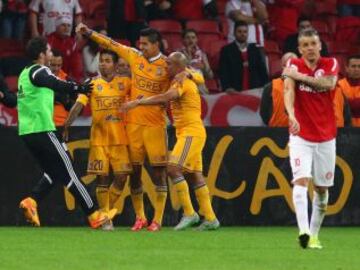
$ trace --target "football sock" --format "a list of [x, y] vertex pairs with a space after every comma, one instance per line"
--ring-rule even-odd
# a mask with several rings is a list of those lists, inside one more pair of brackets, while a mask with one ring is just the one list
[[329, 195], [328, 190], [324, 193], [319, 193], [314, 191], [314, 195], [312, 205], [312, 213], [310, 223], [310, 232], [312, 236], [318, 236], [319, 231], [325, 215], [327, 207]]
[[96, 188], [96, 196], [100, 210], [105, 212], [109, 211], [109, 190], [108, 186], [98, 185]]
[[177, 193], [179, 199], [185, 216], [190, 216], [194, 214], [196, 212], [195, 211], [192, 205], [190, 196], [188, 184], [183, 176], [181, 176], [173, 180], [173, 182], [175, 186]]
[[110, 209], [114, 208], [114, 206], [117, 201], [120, 197], [122, 193], [122, 190], [117, 189], [114, 184], [112, 184], [109, 189], [109, 209]]
[[156, 189], [156, 196], [155, 207], [154, 205], [155, 211], [153, 221], [160, 225], [162, 224], [163, 215], [166, 203], [167, 193], [167, 186], [157, 186]]
[[305, 234], [303, 233], [309, 234], [309, 230], [308, 209], [308, 203], [307, 192], [308, 188], [303, 186], [298, 185], [294, 185], [293, 190], [293, 201], [295, 209], [297, 222], [299, 229], [301, 234]]
[[136, 216], [136, 218], [140, 218], [144, 220], [146, 219], [144, 211], [143, 194], [143, 193], [142, 189], [139, 189], [135, 191], [132, 190], [131, 192], [131, 196], [132, 202]]
[[216, 218], [216, 216], [213, 210], [211, 203], [209, 192], [207, 185], [206, 184], [199, 187], [195, 188], [195, 193], [199, 206], [199, 213], [204, 216], [207, 221], [214, 221]]

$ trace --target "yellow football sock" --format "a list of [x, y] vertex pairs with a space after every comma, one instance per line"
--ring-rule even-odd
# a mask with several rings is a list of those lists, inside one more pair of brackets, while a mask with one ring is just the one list
[[105, 212], [109, 211], [109, 188], [106, 186], [97, 186], [96, 189], [96, 197], [98, 202], [99, 208], [100, 210]]
[[114, 207], [114, 206], [117, 201], [120, 197], [122, 193], [122, 190], [120, 190], [117, 188], [116, 188], [114, 184], [112, 184], [109, 189], [109, 209], [115, 208]]
[[182, 208], [183, 206], [184, 215], [186, 216], [190, 216], [194, 214], [195, 212], [192, 205], [190, 196], [189, 189], [187, 182], [184, 180], [181, 181], [176, 183], [175, 186]]
[[205, 218], [206, 220], [211, 221], [215, 220], [216, 218], [214, 211], [213, 211], [210, 199], [209, 192], [207, 185], [205, 185], [196, 189], [195, 188], [195, 193], [199, 206], [200, 210], [199, 211]]
[[160, 225], [162, 224], [163, 215], [166, 203], [167, 193], [167, 186], [157, 186], [156, 189], [156, 200], [154, 208], [155, 208], [153, 221], [154, 221]]
[[136, 216], [136, 218], [146, 219], [144, 211], [143, 194], [142, 190], [141, 192], [137, 193], [131, 193], [131, 197], [133, 206]]

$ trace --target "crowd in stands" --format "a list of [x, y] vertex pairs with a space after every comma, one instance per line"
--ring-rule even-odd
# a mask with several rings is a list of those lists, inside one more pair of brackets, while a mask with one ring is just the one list
[[[61, 59], [61, 71], [74, 81], [81, 81], [98, 73], [99, 52], [101, 48], [96, 44], [74, 34], [74, 25], [81, 22], [125, 45], [136, 47], [140, 30], [146, 27], [156, 28], [162, 34], [165, 54], [177, 50], [183, 52], [189, 60], [189, 65], [203, 72], [210, 94], [223, 92], [229, 94], [237, 93], [244, 90], [265, 86], [264, 96], [267, 103], [263, 119], [265, 124], [273, 125], [272, 116], [278, 111], [275, 92], [281, 89], [280, 77], [284, 57], [299, 55], [297, 44], [298, 31], [309, 28], [315, 28], [320, 34], [322, 46], [322, 56], [336, 57], [341, 67], [341, 77], [338, 83], [339, 93], [345, 96], [343, 109], [348, 103], [351, 113], [353, 125], [360, 126], [360, 66], [359, 62], [360, 46], [360, 3], [356, 0], [162, 0], [0, 0], [0, 80], [1, 84], [0, 101], [4, 102], [4, 94], [7, 90], [16, 91], [16, 79], [22, 68], [28, 63], [24, 57], [24, 43], [31, 37], [42, 35], [46, 36], [50, 45]], [[120, 59], [119, 72], [130, 76], [127, 63]], [[342, 115], [340, 122], [346, 126], [348, 117]], [[71, 97], [66, 97], [67, 103], [65, 110], [71, 103]]]

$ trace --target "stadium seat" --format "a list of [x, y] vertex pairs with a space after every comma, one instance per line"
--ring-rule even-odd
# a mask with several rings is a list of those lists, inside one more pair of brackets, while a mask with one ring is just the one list
[[337, 10], [336, 1], [314, 1], [315, 3], [315, 13], [316, 17], [323, 16], [331, 15], [335, 15], [337, 14]]
[[180, 23], [178, 21], [174, 20], [153, 20], [149, 22], [149, 27], [154, 28], [161, 32], [162, 34], [165, 33], [179, 33], [179, 35], [182, 31], [182, 27]]
[[313, 20], [311, 23], [313, 27], [317, 30], [323, 40], [328, 41], [333, 39], [328, 27], [327, 23], [321, 20]]
[[279, 57], [278, 59], [274, 58], [273, 59], [269, 59], [269, 74], [272, 79], [276, 78], [280, 76], [282, 71], [281, 59]]
[[352, 44], [341, 42], [343, 41], [334, 41], [332, 42], [327, 42], [328, 50], [330, 54], [344, 54], [348, 53], [349, 49], [351, 45]]
[[264, 48], [266, 53], [275, 53], [281, 55], [281, 51], [277, 42], [273, 40], [265, 40]]
[[192, 21], [188, 21], [186, 24], [186, 28], [189, 29], [193, 29], [197, 31], [199, 33], [209, 33], [216, 34], [220, 35], [220, 32], [218, 22], [213, 20], [196, 20]]
[[348, 17], [342, 17], [337, 19], [337, 23], [336, 30], [335, 39], [338, 41], [345, 41], [349, 43], [359, 43], [360, 39], [360, 18], [351, 16], [346, 16]]
[[5, 79], [5, 81], [9, 89], [13, 92], [17, 92], [18, 88], [18, 76], [6, 76]]
[[131, 46], [131, 44], [129, 40], [125, 39], [114, 39], [115, 41], [126, 46]]
[[218, 0], [217, 3], [217, 7], [219, 15], [224, 15], [225, 13], [225, 9], [227, 1], [222, 0]]
[[206, 86], [208, 89], [210, 94], [220, 93], [221, 92], [217, 79], [209, 79], [205, 81]]
[[23, 56], [25, 52], [25, 49], [23, 43], [18, 41], [19, 40], [10, 39], [0, 38], [0, 57], [11, 56]]
[[221, 31], [224, 37], [227, 38], [229, 30], [229, 27], [227, 19], [225, 16], [220, 16], [220, 25]]
[[207, 47], [208, 49], [209, 47], [209, 45], [214, 42], [216, 42], [220, 40], [222, 40], [221, 36], [217, 35], [219, 34], [211, 33], [199, 33], [198, 36], [198, 41], [199, 47], [204, 49], [205, 51]]
[[162, 33], [163, 40], [164, 38], [167, 42], [169, 47], [168, 50], [171, 50], [169, 51], [182, 47], [182, 38], [180, 34], [172, 33], [164, 33], [163, 35]]
[[221, 49], [226, 45], [227, 45], [227, 41], [225, 40], [220, 40], [210, 43], [210, 46], [206, 49], [205, 47], [204, 49], [208, 54], [209, 62], [214, 72], [217, 72], [219, 65], [219, 61]]

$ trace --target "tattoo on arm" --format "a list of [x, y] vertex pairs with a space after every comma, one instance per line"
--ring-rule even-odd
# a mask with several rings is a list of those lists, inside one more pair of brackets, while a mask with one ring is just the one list
[[300, 81], [314, 88], [318, 92], [325, 92], [334, 89], [336, 85], [337, 77], [335, 76], [326, 76], [317, 78], [309, 76], [303, 75], [305, 76], [302, 76]]

